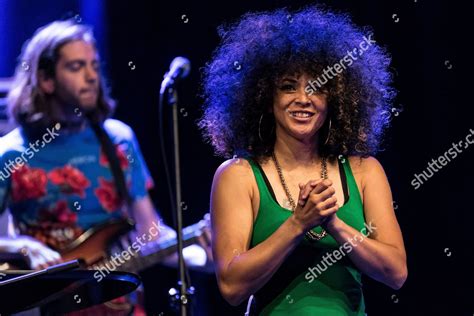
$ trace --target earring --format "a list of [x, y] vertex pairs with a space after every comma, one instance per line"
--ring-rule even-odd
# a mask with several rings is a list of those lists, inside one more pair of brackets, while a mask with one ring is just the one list
[[263, 143], [263, 139], [261, 135], [261, 124], [263, 117], [264, 114], [262, 113], [259, 120], [258, 131], [259, 138]]
[[327, 137], [324, 143], [324, 145], [326, 145], [329, 139], [330, 134], [331, 130], [332, 121], [330, 117], [329, 124], [329, 125]]
[[[258, 135], [261, 142], [264, 142], [264, 140], [261, 133], [261, 126], [263, 118], [265, 113], [262, 113], [259, 120], [258, 131]], [[270, 130], [270, 134], [272, 134], [274, 130], [275, 127], [273, 125], [271, 132]]]

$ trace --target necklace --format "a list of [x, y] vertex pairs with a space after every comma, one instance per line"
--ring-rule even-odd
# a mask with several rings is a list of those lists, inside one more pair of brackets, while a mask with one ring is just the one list
[[[282, 172], [282, 169], [278, 161], [274, 152], [272, 152], [272, 159], [276, 167], [279, 178], [291, 207], [291, 212], [294, 212], [296, 208], [296, 204], [289, 190]], [[323, 229], [321, 233], [316, 233], [310, 230], [305, 234], [308, 240], [313, 241], [318, 241], [326, 236], [327, 232]], [[322, 157], [321, 162], [321, 179], [328, 179], [327, 172], [327, 162], [326, 157]]]

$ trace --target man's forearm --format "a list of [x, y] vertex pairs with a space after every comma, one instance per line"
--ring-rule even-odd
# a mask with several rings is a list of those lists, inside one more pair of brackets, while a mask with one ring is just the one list
[[133, 209], [133, 217], [135, 221], [138, 234], [140, 236], [144, 234], [152, 237], [150, 240], [154, 240], [158, 238], [160, 232], [155, 233], [157, 227], [160, 227], [161, 220], [154, 208], [150, 198], [147, 196], [134, 202]]

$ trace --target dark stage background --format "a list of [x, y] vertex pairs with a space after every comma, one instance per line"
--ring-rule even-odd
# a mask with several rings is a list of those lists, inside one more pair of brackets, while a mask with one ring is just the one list
[[[384, 151], [377, 156], [384, 167], [391, 183], [397, 216], [403, 232], [407, 251], [409, 276], [402, 289], [397, 291], [365, 278], [364, 289], [368, 315], [474, 315], [473, 262], [473, 146], [465, 149], [417, 190], [410, 184], [415, 175], [423, 172], [430, 161], [445, 153], [456, 142], [464, 139], [474, 127], [472, 94], [472, 23], [474, 18], [472, 2], [415, 0], [395, 1], [320, 1], [334, 10], [350, 13], [357, 25], [372, 25], [376, 42], [386, 47], [392, 53], [396, 87], [399, 91], [391, 128], [387, 134]], [[85, 1], [74, 0], [12, 1], [0, 0], [0, 77], [11, 77], [22, 44], [36, 28], [68, 14], [94, 26], [106, 74], [109, 79], [113, 97], [120, 101], [115, 117], [127, 123], [134, 129], [156, 184], [151, 194], [157, 208], [168, 223], [172, 223], [167, 188], [158, 139], [158, 93], [161, 80], [173, 58], [180, 55], [188, 57], [192, 63], [192, 73], [180, 87], [180, 124], [185, 224], [189, 225], [199, 220], [208, 209], [210, 187], [214, 171], [223, 160], [214, 156], [211, 146], [204, 143], [196, 126], [202, 101], [199, 97], [200, 69], [210, 57], [219, 40], [216, 29], [221, 23], [234, 21], [245, 12], [267, 10], [283, 7], [297, 8], [316, 2], [306, 1], [223, 1], [214, 3], [207, 1]], [[195, 305], [196, 315], [243, 315], [243, 307], [234, 308], [224, 302], [217, 290], [214, 276], [193, 272], [192, 277], [198, 293]], [[155, 267], [143, 273], [150, 315], [171, 315], [166, 305], [166, 290], [174, 284], [175, 270]], [[169, 126], [165, 125], [167, 141], [171, 138]]]

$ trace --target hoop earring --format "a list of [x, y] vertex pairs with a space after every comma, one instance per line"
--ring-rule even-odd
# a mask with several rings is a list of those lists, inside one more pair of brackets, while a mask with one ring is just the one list
[[261, 124], [263, 117], [264, 114], [262, 113], [259, 120], [258, 131], [258, 133], [260, 141], [264, 142], [263, 141], [263, 139], [261, 135]]
[[324, 145], [326, 145], [329, 139], [330, 133], [331, 131], [332, 121], [330, 117], [329, 124], [329, 125], [327, 137], [324, 143]]
[[[265, 113], [262, 113], [259, 120], [258, 131], [258, 135], [261, 142], [264, 142], [264, 140], [261, 133], [261, 126], [263, 118]], [[274, 130], [274, 125], [270, 133], [271, 134], [272, 134]]]

